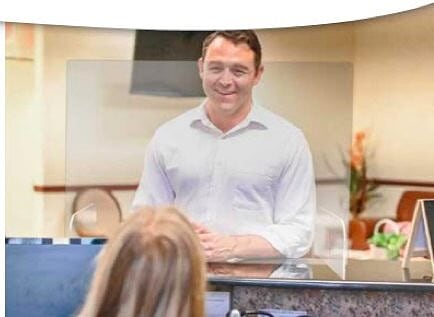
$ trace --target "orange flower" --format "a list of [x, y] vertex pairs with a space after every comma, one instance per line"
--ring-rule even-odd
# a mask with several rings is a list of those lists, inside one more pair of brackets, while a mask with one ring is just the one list
[[351, 162], [351, 166], [355, 169], [359, 171], [362, 169], [364, 162], [364, 147], [365, 133], [362, 131], [360, 131], [355, 134], [355, 138], [350, 152]]
[[364, 162], [364, 158], [363, 154], [357, 154], [353, 153], [351, 157], [351, 166], [355, 169], [359, 171], [361, 170]]
[[379, 197], [379, 194], [375, 192], [378, 185], [374, 183], [367, 178], [367, 166], [365, 148], [365, 141], [366, 137], [365, 132], [361, 131], [356, 133], [350, 151], [350, 159], [347, 163], [349, 166], [348, 174], [349, 178], [350, 202], [350, 211], [355, 218], [364, 211], [366, 207], [367, 201], [373, 198]]
[[366, 136], [364, 131], [360, 131], [355, 134], [355, 138], [356, 142], [363, 142]]

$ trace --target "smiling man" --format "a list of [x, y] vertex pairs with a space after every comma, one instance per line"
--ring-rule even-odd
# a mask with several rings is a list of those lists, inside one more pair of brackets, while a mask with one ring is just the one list
[[307, 253], [312, 243], [313, 224], [316, 208], [314, 175], [311, 156], [308, 145], [301, 131], [286, 120], [272, 113], [254, 102], [252, 96], [253, 87], [260, 81], [264, 68], [261, 62], [261, 46], [254, 31], [219, 31], [211, 34], [204, 40], [201, 58], [198, 62], [199, 72], [207, 98], [201, 105], [162, 125], [156, 132], [147, 148], [144, 171], [133, 202], [133, 209], [146, 205], [155, 206], [173, 204], [185, 212], [194, 224], [208, 260], [215, 261], [247, 257], [300, 257]]

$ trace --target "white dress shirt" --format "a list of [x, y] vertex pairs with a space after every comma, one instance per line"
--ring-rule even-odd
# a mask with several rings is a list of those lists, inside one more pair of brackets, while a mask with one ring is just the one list
[[312, 241], [314, 218], [316, 210], [315, 183], [311, 153], [302, 132], [284, 119], [258, 105], [254, 105], [245, 120], [229, 131], [224, 133], [212, 124], [205, 113], [205, 103], [165, 123], [158, 129], [147, 147], [144, 170], [133, 203], [133, 209], [146, 205], [155, 206], [173, 204], [181, 210], [191, 219], [215, 231], [226, 234], [242, 235], [253, 234], [265, 238], [274, 248], [287, 257], [301, 257], [309, 250]]

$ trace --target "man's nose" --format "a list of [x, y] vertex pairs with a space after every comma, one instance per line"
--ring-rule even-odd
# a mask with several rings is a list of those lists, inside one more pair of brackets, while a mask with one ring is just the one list
[[222, 73], [219, 79], [220, 83], [224, 85], [230, 85], [233, 79], [232, 75], [229, 69], [225, 69]]

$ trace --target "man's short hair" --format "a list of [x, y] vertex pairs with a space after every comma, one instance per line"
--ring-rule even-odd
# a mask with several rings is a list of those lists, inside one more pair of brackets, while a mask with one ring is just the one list
[[231, 42], [236, 45], [242, 43], [246, 43], [254, 53], [254, 60], [255, 70], [257, 71], [261, 64], [262, 55], [262, 51], [260, 43], [258, 38], [256, 34], [253, 30], [235, 30], [233, 31], [217, 31], [212, 33], [205, 38], [202, 45], [202, 58], [205, 58], [206, 53], [208, 48], [212, 41], [218, 37], [223, 37]]

